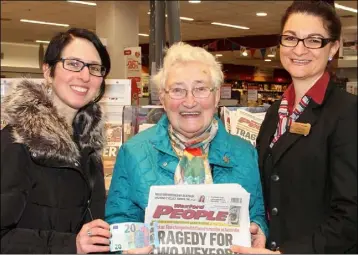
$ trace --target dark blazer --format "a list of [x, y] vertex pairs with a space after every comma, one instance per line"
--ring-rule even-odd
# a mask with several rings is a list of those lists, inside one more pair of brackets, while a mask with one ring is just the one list
[[268, 247], [274, 250], [278, 248], [284, 253], [357, 253], [357, 97], [338, 88], [334, 82], [330, 81], [322, 104], [317, 104], [312, 100], [296, 122], [311, 123], [310, 133], [306, 136], [287, 132], [281, 136], [271, 150], [269, 146], [275, 132], [278, 121], [278, 109], [281, 101], [276, 102], [269, 108], [261, 127], [257, 140], [257, 146], [265, 204], [269, 217], [269, 228]]
[[13, 93], [3, 101], [5, 118], [9, 123], [1, 132], [1, 253], [76, 253], [76, 236], [83, 224], [97, 218], [104, 219], [105, 193], [103, 170], [101, 161], [102, 135], [101, 111], [97, 104], [90, 104], [79, 111], [75, 117], [72, 128], [67, 125], [65, 119], [59, 116], [42, 85], [24, 81], [15, 88]]

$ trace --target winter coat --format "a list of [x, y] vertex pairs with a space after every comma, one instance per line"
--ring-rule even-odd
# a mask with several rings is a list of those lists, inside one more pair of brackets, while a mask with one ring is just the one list
[[[151, 128], [141, 132], [122, 145], [118, 154], [110, 187], [106, 204], [106, 221], [110, 223], [131, 222], [144, 222], [144, 217], [145, 209], [148, 203], [149, 190], [152, 185], [174, 185], [174, 173], [179, 160], [172, 148], [168, 134], [168, 128], [169, 122], [165, 113], [158, 124]], [[267, 225], [265, 220], [263, 200], [257, 160], [257, 153], [254, 147], [248, 142], [239, 137], [230, 135], [225, 129], [221, 121], [222, 120], [218, 120], [219, 126], [218, 131], [214, 139], [210, 143], [208, 160], [211, 166], [214, 183], [238, 183], [250, 193], [250, 203], [249, 208], [251, 221], [256, 222], [267, 234]]]
[[357, 253], [357, 97], [339, 89], [335, 83], [331, 81], [328, 85], [322, 104], [320, 105], [311, 100], [296, 122], [312, 124], [308, 136], [288, 132], [284, 133], [270, 150], [269, 145], [277, 128], [279, 102], [273, 104], [269, 109], [262, 124], [257, 140], [257, 146], [266, 207], [270, 215], [269, 226], [269, 248], [278, 249], [284, 253]]
[[74, 119], [72, 127], [67, 124], [65, 119], [59, 115], [51, 101], [44, 85], [24, 80], [15, 86], [11, 94], [5, 99], [1, 105], [4, 117], [8, 124], [1, 132], [1, 253], [76, 253], [76, 235], [85, 223], [98, 218], [104, 219], [105, 192], [103, 170], [101, 159], [101, 151], [104, 143], [103, 132], [102, 114], [100, 108], [97, 104], [92, 103], [79, 110]]

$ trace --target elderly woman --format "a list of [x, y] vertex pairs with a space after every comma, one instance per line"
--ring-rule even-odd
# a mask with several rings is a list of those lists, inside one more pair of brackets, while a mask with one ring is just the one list
[[155, 126], [136, 135], [122, 146], [118, 155], [106, 204], [106, 219], [107, 223], [134, 222], [143, 222], [148, 199], [149, 190], [152, 185], [238, 183], [250, 193], [250, 202], [249, 209], [251, 222], [261, 230], [263, 240], [267, 229], [264, 213], [263, 201], [257, 160], [257, 154], [255, 148], [241, 138], [228, 134], [220, 120], [215, 116], [220, 98], [220, 87], [223, 81], [223, 74], [220, 64], [215, 60], [214, 56], [202, 48], [192, 46], [182, 43], [177, 43], [169, 48], [165, 57], [163, 67], [153, 79], [160, 90], [160, 99], [166, 112]]

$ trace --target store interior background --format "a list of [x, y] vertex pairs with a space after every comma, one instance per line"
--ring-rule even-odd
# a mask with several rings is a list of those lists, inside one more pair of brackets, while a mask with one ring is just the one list
[[[89, 1], [97, 5], [76, 4], [69, 1], [1, 1], [1, 78], [8, 78], [28, 77], [37, 78], [42, 78], [41, 61], [47, 42], [36, 42], [36, 40], [49, 41], [58, 31], [65, 31], [70, 27], [80, 27], [92, 30], [105, 40], [112, 59], [113, 67], [109, 78], [116, 79], [123, 79], [123, 71], [124, 67], [123, 54], [124, 47], [141, 46], [142, 56], [142, 94], [140, 100], [141, 105], [148, 105], [149, 59], [149, 13], [149, 1]], [[265, 102], [271, 101], [280, 97], [290, 81], [290, 76], [282, 67], [279, 60], [279, 49], [274, 56], [269, 57], [271, 47], [277, 46], [277, 36], [280, 32], [280, 20], [286, 8], [290, 5], [293, 1], [202, 1], [198, 3], [190, 3], [190, 1], [179, 1], [181, 22], [181, 40], [197, 46], [208, 47], [223, 65], [226, 83], [232, 86], [231, 100], [221, 100], [223, 105], [235, 105], [241, 102], [240, 96], [245, 90], [247, 84], [254, 84], [259, 85], [260, 98]], [[343, 25], [343, 35], [341, 49], [333, 61], [334, 71], [343, 84], [348, 81], [357, 81], [357, 1], [334, 1], [334, 3], [355, 9], [351, 11], [336, 8]], [[36, 20], [57, 23], [68, 24], [68, 27], [46, 25], [20, 22], [20, 19]], [[250, 29], [240, 29], [213, 25], [212, 22], [217, 22], [247, 27]], [[257, 16], [257, 12], [265, 12], [268, 16]], [[246, 47], [247, 56], [242, 55]]]

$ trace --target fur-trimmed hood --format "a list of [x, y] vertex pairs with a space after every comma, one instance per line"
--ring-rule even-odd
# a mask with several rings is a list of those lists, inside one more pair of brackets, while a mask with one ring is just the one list
[[68, 125], [65, 118], [60, 116], [52, 101], [44, 84], [37, 84], [29, 80], [23, 80], [17, 84], [13, 84], [11, 92], [3, 100], [1, 109], [3, 118], [7, 123], [13, 127], [12, 134], [15, 142], [23, 144], [27, 146], [32, 154], [42, 159], [59, 161], [71, 164], [80, 161], [80, 150], [87, 149], [96, 151], [97, 157], [100, 157], [104, 143], [104, 126], [102, 112], [98, 104], [91, 103], [79, 110], [74, 119], [72, 127]]

